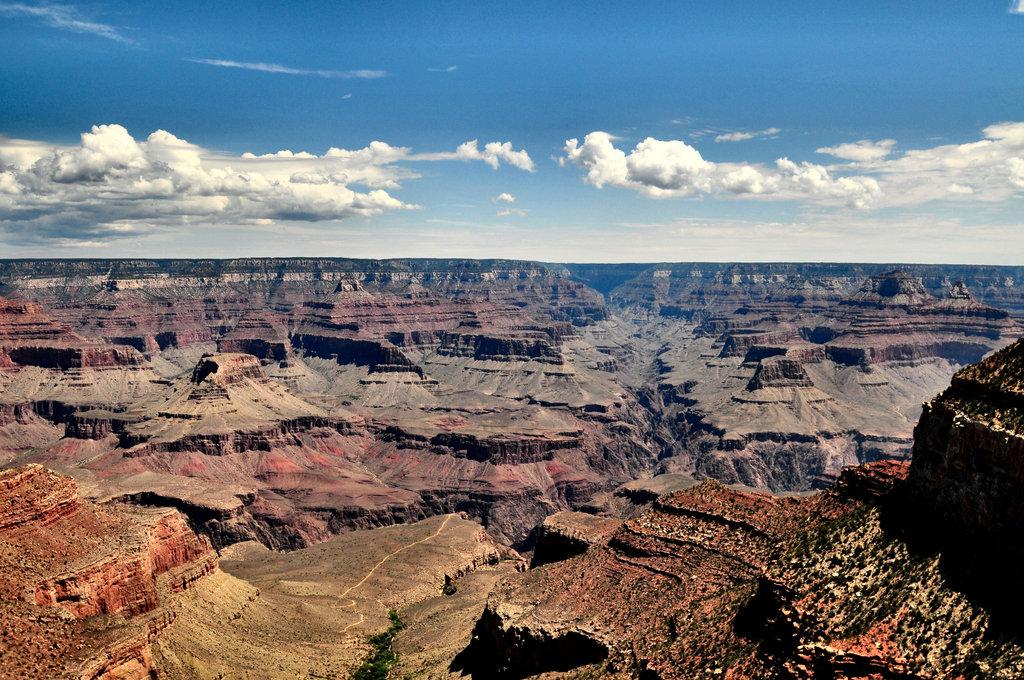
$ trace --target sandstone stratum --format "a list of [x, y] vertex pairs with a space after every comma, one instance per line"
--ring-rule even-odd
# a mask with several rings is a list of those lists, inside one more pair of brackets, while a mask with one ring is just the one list
[[363, 260], [298, 258], [217, 260], [2, 260], [0, 268], [0, 523], [3, 642], [0, 676], [118, 678], [348, 677], [371, 651], [366, 637], [387, 630], [392, 610], [404, 626], [394, 637], [395, 677], [442, 677], [843, 678], [1014, 678], [1024, 674], [1016, 612], [1021, 604], [1022, 432], [1024, 268], [956, 265], [772, 264], [563, 265], [501, 260]]

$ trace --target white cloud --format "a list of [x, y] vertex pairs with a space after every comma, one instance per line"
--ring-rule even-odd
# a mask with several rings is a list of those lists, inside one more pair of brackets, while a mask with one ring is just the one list
[[515, 196], [507, 192], [502, 192], [493, 199], [494, 202], [499, 203], [506, 203], [510, 204], [515, 202], [516, 199]]
[[816, 149], [816, 153], [827, 154], [844, 160], [861, 161], [875, 161], [889, 156], [897, 142], [892, 139], [885, 139], [877, 141], [864, 140], [836, 145], [831, 147], [823, 147]]
[[194, 63], [222, 67], [256, 71], [269, 73], [306, 76], [315, 76], [325, 78], [352, 79], [372, 79], [381, 78], [388, 75], [386, 71], [365, 69], [347, 70], [301, 69], [273, 63], [253, 62], [243, 62], [231, 60], [198, 58], [191, 58], [184, 60]]
[[449, 73], [453, 72], [457, 70], [457, 65], [451, 65], [443, 68], [428, 67], [426, 71], [432, 72], [445, 73]]
[[479, 149], [479, 141], [474, 139], [463, 143], [453, 152], [418, 153], [409, 156], [409, 160], [428, 160], [432, 161], [447, 160], [472, 161], [477, 160], [482, 161], [496, 170], [502, 162], [528, 172], [533, 172], [536, 167], [526, 150], [515, 150], [511, 142], [490, 142], [485, 144], [483, 149]]
[[1010, 5], [1009, 12], [1015, 14], [1024, 14], [1024, 0], [1013, 0]]
[[[404, 163], [434, 160], [480, 160], [495, 168], [500, 160], [524, 168], [529, 158], [525, 151], [513, 151], [510, 144], [488, 143], [482, 152], [474, 141], [453, 152], [414, 155], [410, 149], [376, 141], [363, 148], [352, 150], [333, 147], [320, 156], [303, 151], [284, 150], [262, 155], [247, 153], [237, 156], [212, 152], [159, 129], [144, 140], [135, 140], [122, 125], [96, 125], [74, 146], [61, 147], [21, 140], [0, 139], [0, 230], [24, 240], [67, 239], [91, 241], [148, 231], [167, 225], [265, 224], [280, 220], [317, 222], [337, 220], [417, 207], [389, 194], [403, 181], [420, 176]], [[477, 150], [469, 158], [463, 148]]]
[[771, 189], [771, 179], [752, 166], [747, 165], [740, 167], [725, 174], [722, 179], [723, 186], [727, 191], [737, 194], [762, 194]]
[[808, 163], [797, 165], [786, 159], [780, 159], [775, 168], [749, 164], [715, 163], [705, 160], [697, 149], [679, 140], [664, 141], [648, 138], [642, 141], [628, 154], [612, 145], [614, 138], [606, 133], [598, 131], [587, 134], [582, 144], [576, 139], [567, 140], [565, 148], [566, 156], [559, 162], [576, 164], [587, 171], [585, 181], [598, 187], [607, 185], [632, 189], [652, 198], [671, 198], [713, 194], [725, 194], [755, 196], [769, 195], [778, 198], [813, 198], [865, 208], [879, 191], [875, 180], [833, 178], [828, 168]]
[[776, 161], [776, 166], [780, 173], [783, 182], [788, 182], [788, 189], [797, 195], [810, 198], [820, 197], [839, 199], [850, 207], [862, 209], [871, 207], [875, 200], [882, 192], [878, 181], [871, 177], [843, 177], [833, 178], [826, 167], [806, 162], [797, 164], [787, 158], [781, 158]]
[[681, 141], [676, 140], [664, 141], [648, 138], [637, 144], [631, 155], [625, 156], [625, 163], [629, 178], [656, 192], [669, 192], [685, 194], [708, 190], [708, 176], [712, 165], [704, 160], [696, 149]]
[[1009, 180], [1012, 185], [1020, 189], [1024, 189], [1024, 158], [1018, 157], [1008, 159], [1007, 163], [1010, 173]]
[[735, 142], [744, 141], [756, 138], [775, 138], [782, 131], [774, 126], [763, 130], [755, 131], [736, 131], [727, 133], [719, 134], [715, 137], [714, 141], [718, 143], [725, 142]]
[[631, 189], [651, 198], [727, 195], [764, 200], [790, 200], [827, 205], [843, 205], [860, 209], [917, 205], [933, 201], [999, 202], [1013, 199], [1024, 187], [1024, 122], [1005, 122], [986, 127], [979, 141], [909, 150], [900, 155], [894, 155], [895, 140], [861, 141], [817, 149], [845, 161], [827, 166], [809, 162], [795, 162], [783, 156], [774, 163], [715, 163], [704, 158], [697, 149], [682, 141], [646, 138], [627, 153], [614, 145], [616, 138], [603, 131], [590, 132], [583, 140], [569, 139], [559, 164], [578, 166], [585, 171], [584, 181], [597, 187], [610, 186]]
[[534, 163], [525, 150], [514, 150], [510, 142], [490, 142], [485, 144], [483, 150], [478, 149], [478, 140], [471, 140], [460, 145], [454, 155], [460, 160], [482, 160], [496, 170], [501, 160], [514, 167], [530, 172], [535, 171]]
[[528, 211], [523, 209], [509, 208], [499, 210], [496, 214], [499, 217], [523, 217], [528, 215]]
[[987, 203], [1007, 201], [1019, 194], [1024, 187], [1021, 165], [1024, 161], [1024, 122], [1003, 122], [982, 129], [983, 139], [960, 144], [949, 144], [928, 148], [907, 150], [902, 156], [857, 164], [861, 168], [877, 175], [888, 196], [886, 204], [897, 206], [914, 205], [936, 200], [968, 200]]
[[11, 16], [26, 16], [40, 19], [52, 27], [78, 33], [91, 34], [126, 44], [135, 45], [136, 41], [124, 35], [114, 26], [89, 20], [82, 16], [76, 8], [68, 5], [48, 4], [33, 5], [22, 3], [0, 2], [0, 15]]

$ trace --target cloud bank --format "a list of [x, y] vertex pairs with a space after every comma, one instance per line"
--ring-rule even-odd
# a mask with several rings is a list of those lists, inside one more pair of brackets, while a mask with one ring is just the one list
[[1024, 122], [1008, 122], [986, 126], [979, 141], [909, 150], [894, 157], [895, 140], [864, 140], [816, 149], [846, 162], [829, 165], [779, 158], [773, 163], [716, 163], [705, 159], [697, 149], [680, 140], [643, 139], [629, 153], [615, 146], [616, 138], [605, 132], [593, 131], [580, 140], [568, 139], [559, 163], [584, 169], [584, 181], [596, 187], [610, 186], [632, 190], [651, 198], [714, 196], [769, 200], [788, 200], [861, 209], [924, 204], [933, 201], [1006, 201], [1024, 189]]
[[122, 125], [95, 125], [76, 146], [58, 147], [30, 141], [0, 139], [0, 229], [17, 241], [31, 242], [52, 239], [87, 242], [145, 232], [166, 225], [220, 225], [267, 224], [279, 221], [329, 221], [417, 208], [388, 193], [420, 175], [403, 164], [408, 162], [438, 160], [481, 161], [494, 168], [503, 163], [524, 169], [533, 169], [527, 152], [513, 149], [511, 143], [488, 142], [481, 151], [476, 141], [467, 142], [453, 152], [414, 154], [410, 149], [376, 141], [363, 148], [352, 150], [333, 147], [322, 155], [284, 150], [271, 154], [234, 156], [212, 152], [159, 129], [143, 140], [135, 140]]
[[816, 149], [817, 153], [827, 154], [844, 160], [861, 161], [874, 161], [883, 159], [891, 153], [896, 143], [892, 138], [877, 141], [865, 140], [841, 144], [831, 147], [823, 147]]

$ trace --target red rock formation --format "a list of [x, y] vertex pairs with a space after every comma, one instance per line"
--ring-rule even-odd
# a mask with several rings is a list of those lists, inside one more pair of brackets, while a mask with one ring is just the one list
[[1024, 345], [1022, 341], [957, 374], [951, 387], [928, 406], [917, 427], [913, 463], [888, 460], [845, 470], [833, 488], [814, 497], [776, 498], [730, 490], [708, 483], [659, 498], [650, 511], [624, 523], [610, 538], [571, 558], [508, 579], [493, 592], [458, 666], [481, 678], [486, 667], [501, 678], [567, 670], [668, 679], [713, 676], [732, 678], [919, 680], [927, 678], [1015, 677], [1024, 663], [1024, 642], [1017, 619], [1020, 605], [1019, 567], [1024, 545], [1020, 537], [1022, 475], [1018, 432], [1024, 422]]
[[76, 513], [80, 508], [76, 485], [72, 479], [54, 474], [39, 465], [30, 465], [23, 468], [13, 468], [0, 471], [0, 531], [17, 531], [38, 526], [46, 526]]
[[193, 571], [176, 579], [174, 587], [179, 590], [216, 567], [208, 539], [195, 535], [179, 513], [171, 511], [160, 516], [149, 526], [145, 542], [136, 548], [126, 546], [119, 552], [41, 582], [36, 587], [34, 599], [38, 606], [59, 605], [79, 618], [120, 613], [126, 616], [134, 616], [151, 611], [159, 605], [155, 577], [178, 567], [193, 566]]
[[91, 368], [99, 369], [142, 365], [143, 358], [132, 349], [103, 345], [87, 340], [46, 315], [37, 303], [12, 301], [0, 298], [0, 369], [27, 366], [61, 370]]
[[819, 497], [781, 499], [730, 490], [708, 483], [658, 499], [654, 507], [578, 555], [506, 579], [491, 594], [470, 643], [454, 664], [475, 677], [516, 677], [561, 671], [596, 672], [613, 677], [652, 677], [664, 680], [703, 677], [745, 678], [911, 680], [929, 678], [986, 677], [979, 669], [1008, 671], [1024, 660], [1024, 645], [1018, 641], [987, 642], [989, 614], [965, 603], [957, 589], [943, 578], [933, 559], [916, 556], [900, 536], [887, 533], [880, 523], [881, 510], [896, 499], [907, 464], [885, 461], [846, 471], [834, 490]]
[[642, 671], [658, 678], [693, 678], [721, 661], [715, 656], [730, 645], [743, 646], [731, 628], [729, 609], [743, 590], [751, 586], [765, 567], [774, 543], [800, 526], [813, 504], [795, 499], [781, 499], [732, 491], [711, 482], [660, 499], [653, 510], [625, 523], [604, 542], [577, 557], [533, 569], [500, 585], [491, 595], [462, 661], [475, 677], [484, 677], [489, 667], [500, 677], [516, 677], [597, 663], [614, 672], [626, 675]]
[[472, 300], [446, 300], [421, 290], [401, 296], [386, 294], [371, 294], [365, 291], [342, 291], [323, 301], [308, 302], [295, 314], [293, 340], [295, 346], [315, 356], [334, 357], [341, 364], [407, 366], [411, 371], [414, 365], [403, 352], [403, 348], [435, 348], [443, 356], [465, 356], [487, 360], [525, 360], [536, 359], [553, 363], [562, 363], [557, 343], [564, 330], [556, 327], [536, 326], [516, 308]]
[[537, 530], [531, 568], [566, 559], [583, 553], [593, 545], [606, 541], [621, 524], [620, 520], [571, 511], [562, 511], [547, 517]]
[[[74, 481], [36, 465], [0, 471], [0, 543], [5, 547], [0, 557], [0, 628], [14, 635], [5, 640], [5, 654], [0, 655], [0, 676], [21, 677], [14, 669], [33, 666], [47, 677], [70, 676], [102, 679], [150, 677], [153, 668], [149, 646], [161, 629], [173, 620], [173, 611], [166, 609], [160, 593], [180, 591], [217, 568], [217, 559], [207, 539], [194, 534], [181, 514], [172, 510], [138, 510], [123, 506], [101, 507], [79, 498]], [[33, 658], [31, 633], [33, 627], [51, 640], [44, 653]], [[117, 621], [138, 617], [139, 624], [125, 625]], [[54, 607], [68, 612], [62, 616], [52, 614]]]

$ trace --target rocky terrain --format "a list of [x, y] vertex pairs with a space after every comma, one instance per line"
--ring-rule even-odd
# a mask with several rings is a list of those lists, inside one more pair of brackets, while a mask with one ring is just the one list
[[[1024, 598], [990, 584], [1015, 579], [1018, 465], [1020, 348], [999, 351], [1023, 333], [1024, 270], [1012, 267], [837, 265], [549, 265], [514, 261], [269, 259], [0, 261], [0, 453], [10, 505], [0, 531], [33, 538], [10, 552], [12, 640], [57, 636], [45, 668], [100, 677], [231, 677], [255, 673], [344, 677], [367, 651], [364, 636], [387, 628], [392, 608], [407, 626], [393, 640], [405, 675], [490, 677], [496, 663], [509, 678], [547, 672], [654, 677], [951, 677], [1015, 677], [1018, 661], [1009, 605]], [[74, 527], [52, 536], [50, 514]]]
[[[1010, 313], [977, 300], [962, 282], [952, 282], [940, 291], [928, 291], [922, 280], [902, 269], [870, 275], [854, 287], [848, 280], [780, 275], [773, 280], [717, 277], [693, 287], [676, 284], [672, 271], [655, 272], [649, 298], [637, 301], [633, 284], [625, 284], [612, 293], [632, 302], [634, 313], [646, 320], [632, 325], [654, 353], [659, 424], [654, 439], [663, 444], [661, 469], [776, 490], [799, 490], [828, 486], [845, 466], [887, 458], [909, 456], [913, 431], [923, 401], [942, 389], [958, 366], [973, 362], [1016, 338], [1022, 327]], [[617, 346], [627, 345], [621, 329], [603, 339]]]
[[[342, 530], [416, 520], [439, 513], [465, 511], [482, 520], [498, 539], [521, 544], [544, 517], [645, 471], [653, 453], [642, 438], [629, 435], [644, 428], [648, 414], [609, 370], [610, 359], [579, 339], [578, 325], [594, 324], [608, 313], [599, 294], [562, 275], [531, 263], [376, 263], [337, 261], [207, 263], [119, 262], [97, 274], [98, 263], [66, 263], [43, 278], [39, 263], [7, 263], [18, 278], [3, 282], [12, 295], [33, 300], [4, 307], [10, 326], [40, 324], [34, 333], [10, 333], [14, 361], [7, 361], [3, 394], [10, 430], [0, 444], [12, 460], [45, 462], [77, 476], [97, 496], [163, 504], [181, 509], [220, 546], [247, 539], [289, 549], [321, 541]], [[95, 346], [124, 353], [128, 367], [74, 367], [23, 359], [27, 342], [46, 336], [48, 353]]]
[[154, 668], [151, 645], [175, 619], [173, 601], [217, 570], [217, 558], [207, 538], [195, 534], [178, 511], [109, 504], [99, 506], [82, 498], [73, 480], [36, 465], [0, 471], [0, 620], [4, 653], [0, 655], [0, 676], [14, 678], [41, 677], [74, 677], [102, 679], [146, 677]]
[[610, 536], [594, 527], [587, 550], [502, 580], [493, 590], [468, 646], [452, 664], [476, 677], [519, 677], [567, 671], [575, 677], [724, 678], [1017, 678], [1024, 672], [1024, 642], [1018, 620], [1020, 555], [1023, 544], [1014, 526], [1020, 507], [1020, 481], [1016, 462], [1024, 340], [957, 374], [951, 387], [928, 405], [917, 427], [913, 461], [881, 461], [845, 470], [831, 489], [813, 496], [783, 497], [733, 490], [711, 481], [658, 497], [649, 511], [623, 522]]
[[93, 497], [178, 507], [220, 547], [251, 538], [275, 548], [305, 547], [345, 530], [385, 525], [458, 510], [481, 520], [496, 539], [527, 549], [546, 515], [583, 507], [632, 478], [668, 472], [781, 491], [827, 487], [845, 465], [908, 455], [920, 404], [942, 388], [958, 367], [1006, 344], [1021, 331], [1016, 317], [986, 299], [1017, 309], [1019, 271], [1011, 268], [960, 268], [982, 297], [954, 277], [960, 269], [915, 266], [897, 270], [865, 265], [554, 266], [512, 261], [287, 260], [4, 261], [0, 268], [0, 410], [0, 450], [10, 463], [40, 462], [74, 475]]

